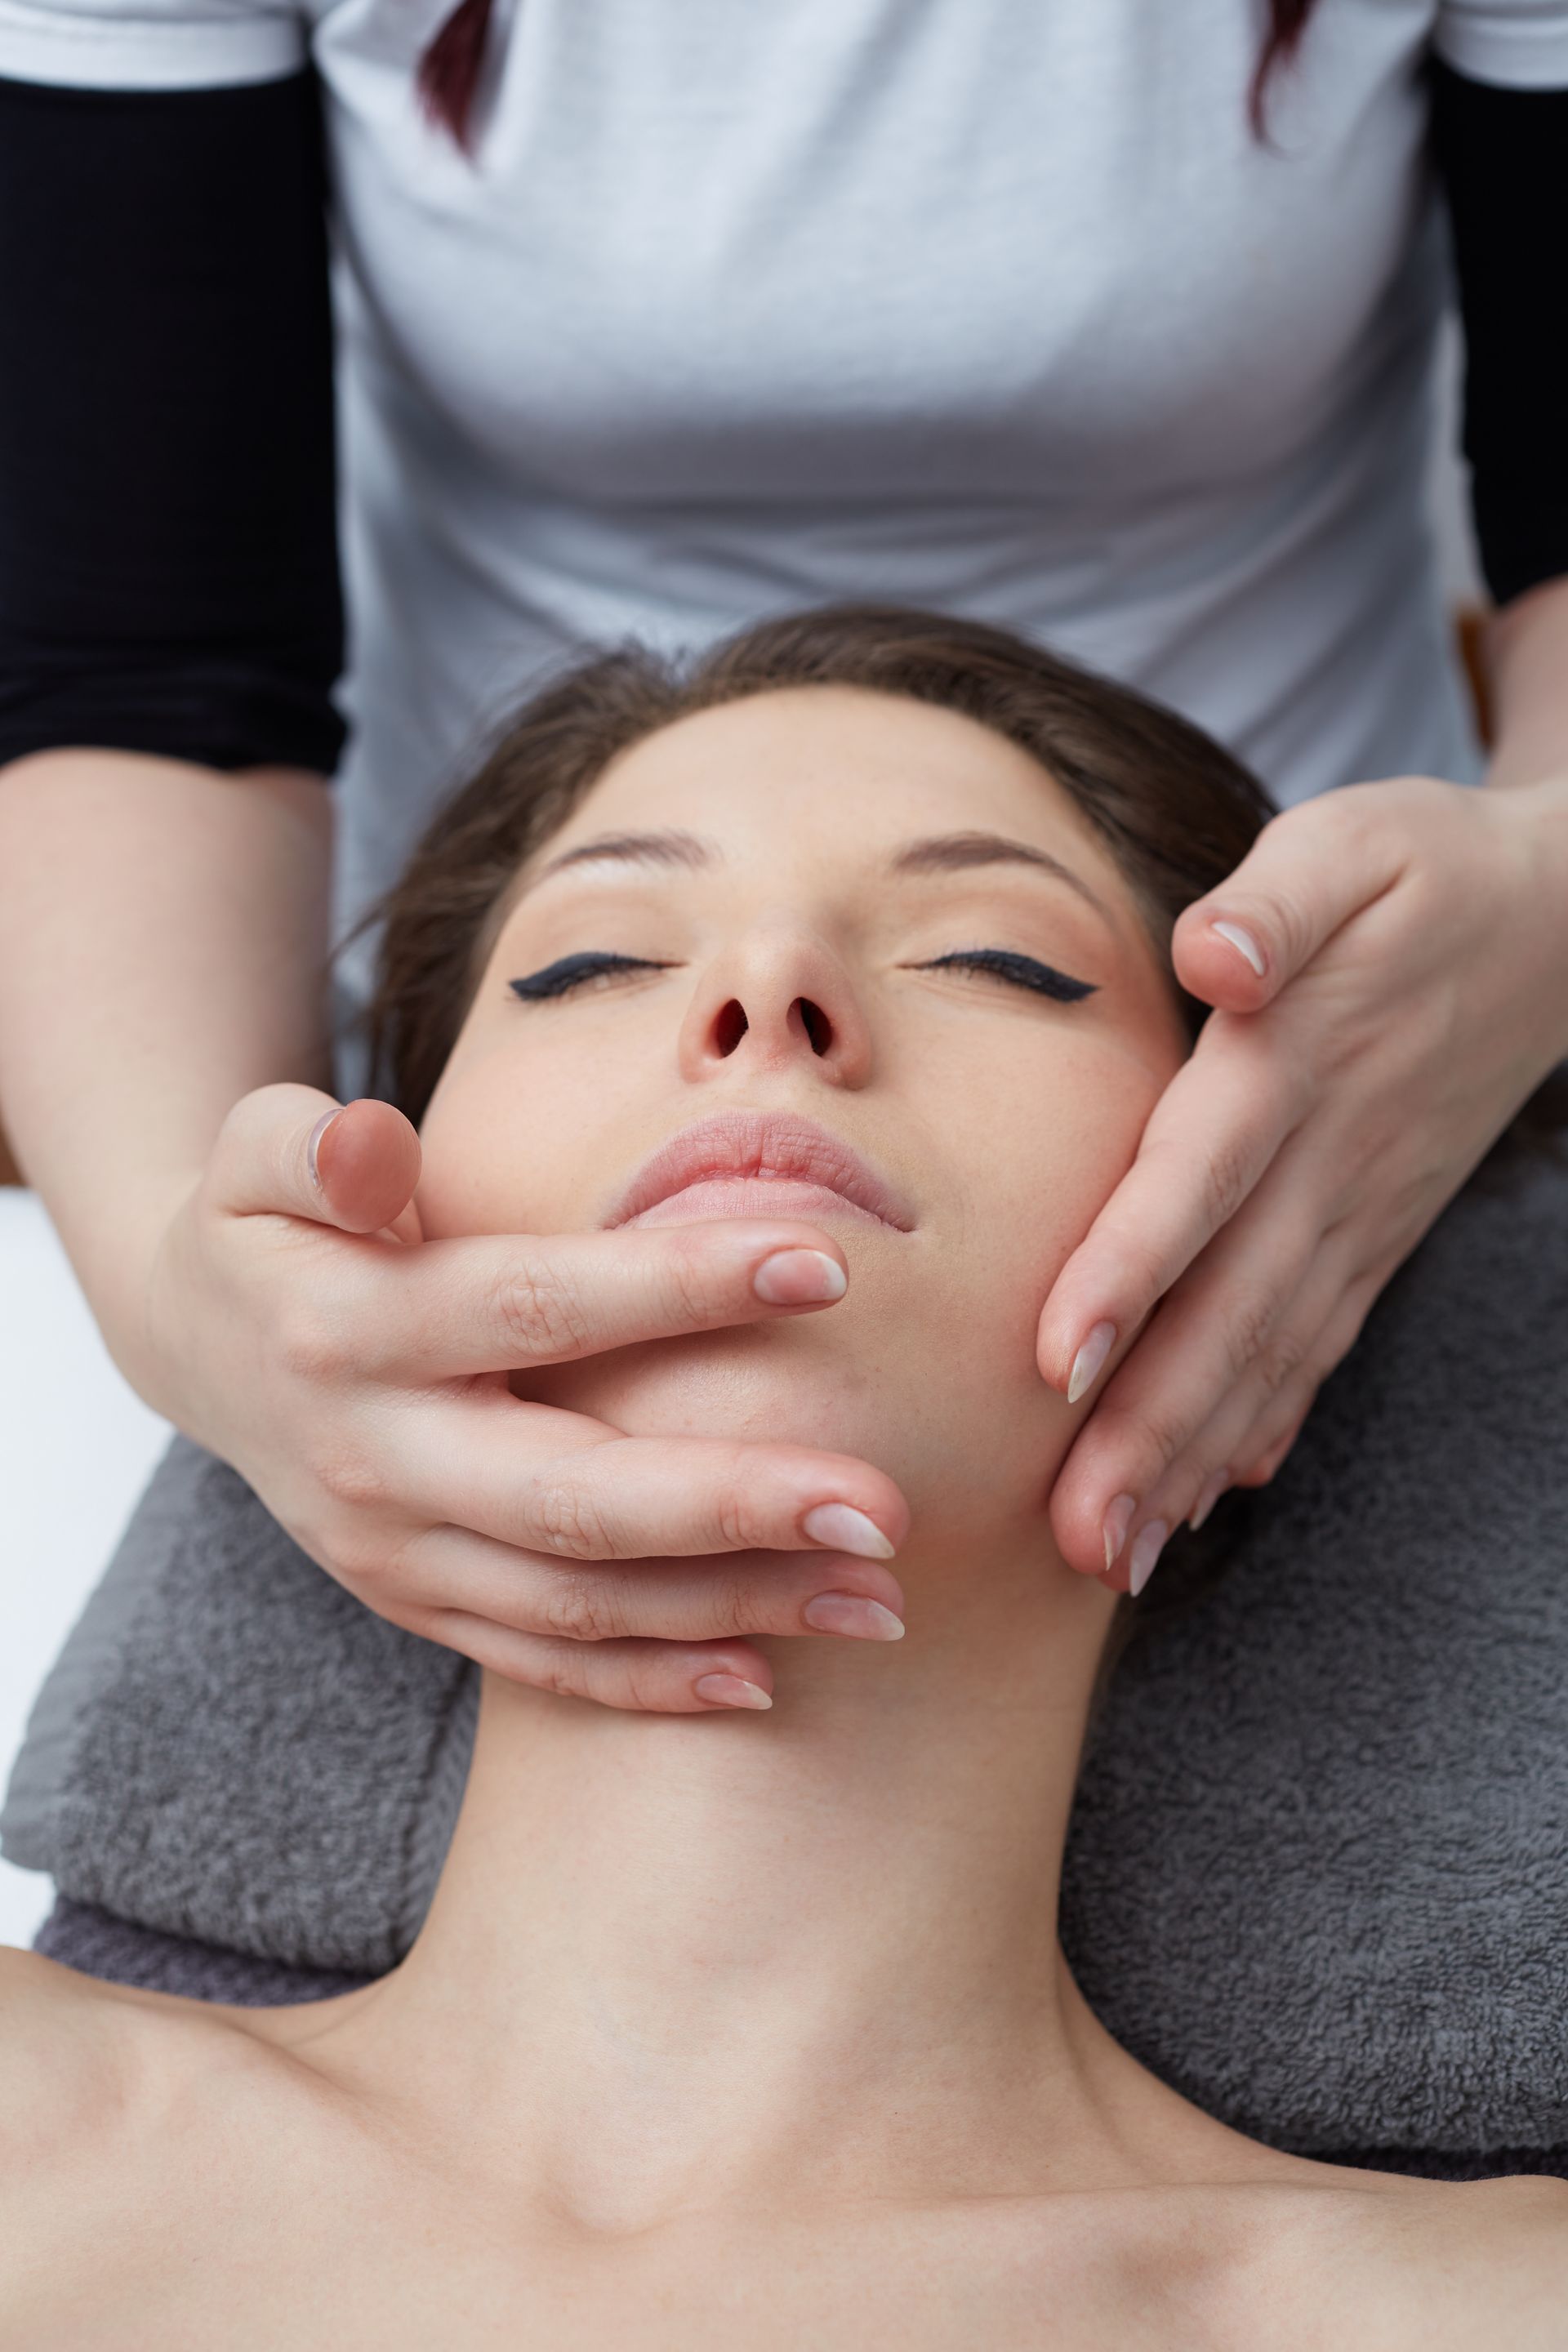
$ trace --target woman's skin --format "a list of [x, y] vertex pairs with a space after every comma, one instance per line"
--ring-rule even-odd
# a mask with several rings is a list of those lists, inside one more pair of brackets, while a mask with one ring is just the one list
[[[1176, 968], [1190, 992], [1221, 1010], [1146, 1129], [1137, 1162], [1055, 1285], [1041, 1318], [1040, 1367], [1053, 1384], [1099, 1400], [1058, 1484], [1051, 1517], [1066, 1558], [1083, 1571], [1152, 1570], [1166, 1528], [1207, 1509], [1228, 1483], [1263, 1484], [1288, 1454], [1321, 1382], [1345, 1354], [1380, 1291], [1529, 1094], [1568, 1048], [1568, 579], [1521, 594], [1492, 619], [1488, 636], [1496, 738], [1484, 792], [1415, 776], [1328, 793], [1276, 819], [1232, 878], [1183, 915], [1173, 941]], [[1161, 1308], [1113, 1381], [1094, 1382], [1105, 1344], [1142, 1323], [1158, 1301]]]
[[[1166, 982], [1110, 859], [1066, 799], [1022, 752], [954, 714], [837, 688], [779, 693], [686, 719], [623, 756], [527, 872], [426, 1122], [418, 1218], [438, 1244], [485, 1233], [607, 1231], [641, 1201], [639, 1234], [752, 1213], [760, 1191], [823, 1232], [849, 1284], [837, 1311], [524, 1366], [512, 1383], [544, 1413], [569, 1407], [589, 1453], [682, 1438], [846, 1449], [886, 1465], [911, 1512], [897, 1566], [908, 1637], [790, 1644], [773, 1654], [778, 1701], [686, 1717], [607, 1710], [489, 1674], [470, 1787], [433, 1910], [408, 1961], [375, 1988], [295, 2011], [246, 2013], [96, 1985], [29, 1954], [0, 1969], [10, 2024], [0, 2043], [0, 2336], [30, 2346], [516, 2345], [882, 2352], [1458, 2347], [1555, 2352], [1568, 2285], [1568, 2189], [1542, 2179], [1440, 2187], [1282, 2158], [1200, 2115], [1114, 2045], [1075, 1992], [1055, 1937], [1059, 1856], [1089, 1694], [1113, 1602], [1061, 1560], [1046, 1512], [1052, 1479], [1083, 1415], [1038, 1381], [1034, 1350], [1041, 1298], [1126, 1168], [1184, 1047]], [[808, 1179], [801, 1120], [866, 1163], [859, 1205]], [[1093, 986], [1072, 1003], [952, 959], [998, 949]], [[594, 952], [643, 961], [542, 997], [537, 974]], [[651, 1154], [696, 1128], [709, 1157], [679, 1172], [637, 1190]], [[979, 856], [978, 834], [1035, 854]], [[728, 1580], [724, 1556], [679, 1573]]]
[[[531, 1296], [566, 1293], [578, 1328], [606, 1341], [775, 1314], [751, 1288], [770, 1237], [732, 1234], [631, 1270], [612, 1246], [589, 1262], [525, 1236], [426, 1267], [366, 1260], [356, 1241], [404, 1206], [417, 1164], [405, 1125], [362, 1105], [334, 1127], [316, 1188], [307, 1140], [331, 1099], [321, 994], [330, 821], [318, 781], [282, 770], [222, 776], [187, 763], [80, 748], [12, 762], [0, 785], [0, 1102], [22, 1167], [48, 1206], [116, 1360], [146, 1400], [242, 1471], [300, 1545], [372, 1607], [409, 1627], [474, 1599], [488, 1570], [477, 1548], [436, 1580], [386, 1567], [439, 1526], [468, 1529], [469, 1470], [509, 1490], [514, 1572], [497, 1626], [539, 1634], [561, 1553], [528, 1508], [531, 1487], [551, 1466], [526, 1430], [483, 1420], [441, 1366], [482, 1371]], [[1107, 1522], [1127, 1533], [1110, 1581], [1125, 1586], [1134, 1548], [1210, 1498], [1218, 1481], [1270, 1475], [1372, 1297], [1542, 1073], [1568, 1045], [1568, 580], [1520, 596], [1491, 626], [1498, 740], [1484, 798], [1418, 778], [1324, 797], [1272, 826], [1232, 882], [1185, 915], [1176, 942], [1186, 986], [1224, 1011], [1149, 1129], [1137, 1163], [1051, 1291], [1040, 1328], [1040, 1370], [1063, 1393], [1108, 1327], [1125, 1336], [1164, 1297], [1113, 1378], [1101, 1366], [1053, 1503], [1053, 1530], [1069, 1565], [1103, 1574]], [[799, 1541], [799, 1498], [766, 1529], [739, 1515], [757, 1465], [734, 1454], [684, 1480], [692, 1515], [681, 1543], [781, 1546]], [[751, 1559], [723, 1635], [805, 1630], [769, 1559]], [[608, 1591], [659, 1541], [643, 1490], [616, 1492]], [[651, 1705], [687, 1705], [696, 1660], [668, 1625], [673, 1647], [644, 1677]], [[606, 1652], [581, 1644], [572, 1686], [624, 1706], [629, 1694]], [[1213, 919], [1247, 929], [1267, 965], [1262, 981]]]
[[[83, 751], [43, 754], [6, 769], [0, 792], [0, 1100], [25, 1172], [47, 1202], [121, 1370], [153, 1406], [243, 1472], [300, 1546], [380, 1614], [419, 1633], [492, 1584], [496, 1520], [474, 1498], [498, 1496], [510, 1547], [504, 1625], [542, 1637], [559, 1621], [558, 1580], [595, 1498], [577, 1493], [558, 1446], [527, 1420], [479, 1410], [471, 1376], [514, 1361], [538, 1336], [534, 1310], [548, 1302], [587, 1343], [608, 1345], [802, 1309], [758, 1296], [756, 1277], [784, 1245], [829, 1242], [799, 1222], [630, 1236], [584, 1256], [580, 1244], [514, 1236], [386, 1257], [361, 1243], [404, 1206], [418, 1167], [412, 1129], [382, 1105], [358, 1105], [322, 1150], [323, 1193], [310, 1180], [308, 1140], [330, 1097], [319, 979], [326, 959], [328, 799], [311, 778], [278, 770], [232, 779], [178, 762]], [[600, 1509], [617, 1557], [733, 1548], [748, 1556], [697, 1629], [704, 1643], [759, 1631], [804, 1633], [800, 1566], [773, 1557], [807, 1540], [803, 1522], [819, 1504], [849, 1503], [899, 1536], [904, 1508], [889, 1479], [868, 1466], [732, 1446], [627, 1465]], [[756, 1670], [748, 1646], [710, 1653], [672, 1622], [643, 1627], [672, 1637], [633, 1690], [613, 1654], [572, 1644], [573, 1685], [612, 1704], [693, 1707], [693, 1681], [716, 1664]], [[436, 1530], [475, 1530], [456, 1561], [447, 1540], [438, 1580], [423, 1573], [419, 1545]], [[560, 1678], [565, 1636], [541, 1651]], [[843, 1581], [832, 1546], [821, 1588]]]

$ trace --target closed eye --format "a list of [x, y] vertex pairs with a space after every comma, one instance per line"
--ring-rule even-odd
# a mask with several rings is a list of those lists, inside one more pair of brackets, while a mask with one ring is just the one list
[[591, 983], [616, 978], [635, 971], [659, 971], [673, 968], [668, 963], [655, 960], [626, 956], [606, 951], [583, 951], [563, 957], [530, 975], [510, 981], [510, 987], [518, 997], [528, 1002], [553, 1000]]
[[953, 951], [910, 968], [924, 971], [953, 970], [985, 974], [1063, 1003], [1079, 1002], [1096, 992], [1096, 984], [1085, 982], [1030, 956], [996, 948]]

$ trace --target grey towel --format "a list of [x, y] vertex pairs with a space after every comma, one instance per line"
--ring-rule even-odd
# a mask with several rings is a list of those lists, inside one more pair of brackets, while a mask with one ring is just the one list
[[[1206, 2108], [1280, 2146], [1453, 2170], [1503, 2168], [1477, 2151], [1568, 2148], [1568, 1172], [1536, 1162], [1506, 1184], [1472, 1186], [1392, 1286], [1277, 1484], [1261, 1497], [1227, 1497], [1205, 1532], [1161, 1564], [1091, 1738], [1068, 1842], [1063, 1936], [1085, 1991], [1118, 2038]], [[45, 1945], [105, 1974], [213, 1991], [214, 1962], [180, 1943], [127, 1950], [121, 1920], [296, 1969], [375, 1973], [405, 1948], [425, 1909], [456, 1813], [472, 1728], [473, 1676], [461, 1662], [365, 1614], [295, 1549], [234, 1473], [179, 1441], [158, 1473], [110, 1571], [40, 1696], [0, 1826], [9, 1858], [53, 1873], [68, 1898]], [[299, 1998], [301, 1980], [232, 1964], [226, 1998]]]

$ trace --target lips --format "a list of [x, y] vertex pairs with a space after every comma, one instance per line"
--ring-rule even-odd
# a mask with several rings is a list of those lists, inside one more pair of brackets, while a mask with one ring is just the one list
[[795, 1216], [806, 1219], [848, 1211], [900, 1232], [911, 1230], [915, 1216], [892, 1188], [847, 1142], [816, 1122], [795, 1115], [733, 1112], [695, 1122], [661, 1145], [644, 1162], [605, 1221], [606, 1225], [691, 1222], [726, 1216]]

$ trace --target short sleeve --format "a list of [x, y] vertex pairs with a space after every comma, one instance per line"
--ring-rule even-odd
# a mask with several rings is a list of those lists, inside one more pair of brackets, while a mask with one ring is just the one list
[[232, 86], [277, 79], [299, 70], [308, 61], [308, 24], [300, 8], [280, 0], [0, 0], [0, 77], [89, 89], [172, 90]]
[[1455, 72], [1478, 81], [1526, 90], [1568, 88], [1568, 0], [1440, 0], [1433, 37], [1436, 55]]

